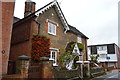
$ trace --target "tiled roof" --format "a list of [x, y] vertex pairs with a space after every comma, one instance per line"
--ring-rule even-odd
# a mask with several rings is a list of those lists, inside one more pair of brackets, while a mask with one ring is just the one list
[[84, 34], [74, 27], [70, 25], [69, 26], [70, 30], [67, 31], [70, 32], [74, 32], [72, 33], [82, 36], [80, 37], [84, 37], [88, 39], [90, 39], [84, 35]]
[[14, 16], [13, 23], [14, 23], [18, 22], [20, 19], [21, 18], [15, 17]]
[[114, 43], [110, 43], [108, 44], [102, 44], [90, 45], [87, 47], [96, 46], [103, 46], [112, 45], [116, 45], [116, 46], [118, 45]]

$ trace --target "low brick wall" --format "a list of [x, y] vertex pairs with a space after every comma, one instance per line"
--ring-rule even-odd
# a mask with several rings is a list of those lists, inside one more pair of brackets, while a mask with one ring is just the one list
[[37, 66], [30, 66], [29, 70], [28, 71], [28, 78], [41, 78], [41, 72], [42, 74], [41, 70], [42, 71], [40, 66], [39, 65]]
[[105, 74], [105, 71], [103, 67], [94, 67], [90, 69], [91, 75], [91, 77], [94, 77], [99, 76]]
[[111, 70], [115, 69], [114, 66], [109, 67], [107, 69], [108, 71]]
[[6, 75], [2, 77], [2, 80], [6, 80], [13, 79], [19, 79], [24, 77], [20, 74], [14, 74], [12, 75]]
[[42, 61], [38, 63], [31, 63], [31, 64], [28, 71], [28, 77], [29, 79], [38, 78], [53, 78], [53, 73], [52, 69], [53, 71], [52, 63], [53, 65], [52, 61]]
[[60, 71], [56, 69], [52, 70], [54, 71], [54, 78], [65, 78], [69, 79], [80, 78], [80, 72], [81, 74], [80, 70], [60, 70]]

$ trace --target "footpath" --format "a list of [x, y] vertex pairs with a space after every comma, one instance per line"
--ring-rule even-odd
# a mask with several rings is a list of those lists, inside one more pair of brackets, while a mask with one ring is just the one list
[[105, 72], [107, 73], [101, 76], [99, 76], [93, 79], [94, 80], [101, 79], [102, 80], [102, 78], [106, 78], [106, 76], [111, 75], [118, 73], [120, 73], [120, 69], [115, 69], [113, 70]]

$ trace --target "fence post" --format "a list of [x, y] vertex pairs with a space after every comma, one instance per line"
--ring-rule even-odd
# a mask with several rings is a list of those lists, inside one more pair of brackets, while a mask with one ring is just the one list
[[21, 74], [22, 76], [22, 78], [28, 78], [28, 74], [29, 64], [29, 57], [24, 55], [20, 56], [19, 56], [17, 61], [16, 64], [16, 69], [18, 70], [16, 70], [18, 74]]
[[47, 58], [43, 57], [42, 59], [41, 57], [41, 62], [40, 62], [42, 66], [42, 74], [41, 78], [47, 78], [52, 79], [54, 77], [53, 72], [53, 61], [50, 61], [49, 58]]

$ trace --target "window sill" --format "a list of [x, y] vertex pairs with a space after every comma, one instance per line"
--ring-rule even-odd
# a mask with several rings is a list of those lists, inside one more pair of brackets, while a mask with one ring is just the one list
[[53, 64], [54, 68], [55, 67], [59, 66], [57, 64]]
[[81, 43], [83, 42], [79, 42], [77, 43]]
[[49, 60], [55, 60], [51, 58], [50, 58]]
[[48, 32], [48, 34], [56, 36], [56, 34], [55, 34]]
[[48, 34], [56, 36], [56, 34], [48, 32]]

